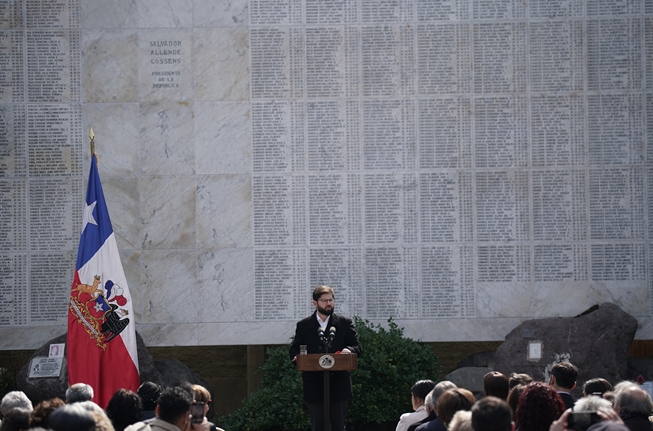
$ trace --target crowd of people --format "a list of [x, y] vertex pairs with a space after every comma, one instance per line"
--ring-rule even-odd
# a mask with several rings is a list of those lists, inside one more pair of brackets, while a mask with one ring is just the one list
[[113, 395], [105, 409], [93, 402], [94, 390], [89, 384], [79, 383], [70, 386], [65, 393], [65, 400], [55, 398], [43, 401], [34, 406], [28, 397], [22, 391], [13, 391], [6, 394], [0, 402], [0, 431], [197, 431], [223, 431], [205, 417], [212, 403], [210, 392], [202, 386], [183, 382], [172, 385], [164, 389], [152, 382], [144, 382], [136, 392], [121, 388]]
[[[604, 378], [596, 378], [586, 381], [583, 386], [583, 397], [576, 400], [570, 395], [576, 384], [578, 369], [568, 361], [553, 365], [548, 382], [535, 381], [530, 375], [513, 373], [509, 377], [495, 370], [484, 375], [484, 392], [478, 401], [472, 392], [449, 381], [420, 380], [411, 389], [412, 412], [401, 415], [395, 431], [565, 431], [569, 430], [590, 431], [653, 431], [653, 402], [650, 395], [637, 383], [625, 380], [613, 386]], [[58, 398], [42, 401], [35, 406], [22, 391], [7, 392], [0, 403], [0, 431], [222, 431], [205, 418], [212, 401], [209, 391], [202, 386], [179, 382], [162, 390], [156, 383], [144, 382], [136, 392], [123, 389], [117, 390], [104, 410], [93, 402], [93, 388], [83, 382], [70, 386], [65, 393], [65, 400]]]
[[401, 415], [395, 431], [565, 431], [569, 430], [590, 431], [653, 431], [653, 402], [650, 395], [637, 382], [623, 381], [613, 387], [608, 381], [602, 378], [592, 378], [583, 384], [583, 397], [575, 401], [570, 392], [576, 387], [578, 368], [569, 362], [561, 362], [552, 367], [548, 383], [536, 381], [529, 375], [513, 373], [509, 377], [497, 371], [488, 372], [484, 377], [484, 392], [478, 401], [469, 390], [458, 387], [450, 381], [442, 381], [436, 384], [430, 380], [422, 380], [415, 383], [411, 390], [413, 411]]

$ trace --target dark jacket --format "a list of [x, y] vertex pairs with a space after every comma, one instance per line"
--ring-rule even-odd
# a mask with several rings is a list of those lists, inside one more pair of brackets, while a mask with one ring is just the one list
[[[362, 353], [362, 349], [351, 319], [333, 313], [330, 317], [326, 330], [332, 326], [336, 328], [335, 337], [327, 353], [318, 335], [319, 324], [314, 313], [312, 315], [298, 322], [296, 328], [295, 336], [290, 348], [289, 355], [291, 360], [299, 354], [300, 345], [306, 345], [308, 354], [331, 353], [347, 348], [359, 357]], [[350, 400], [353, 396], [350, 371], [329, 372], [330, 382], [330, 398], [332, 402]], [[302, 372], [304, 400], [309, 403], [323, 403], [324, 377], [323, 372]]]
[[637, 415], [625, 412], [621, 412], [620, 416], [627, 428], [631, 431], [649, 431], [653, 430], [653, 423], [649, 420], [647, 416], [641, 415]]
[[558, 392], [558, 394], [561, 398], [565, 406], [565, 409], [573, 408], [575, 401], [569, 393], [563, 392]]
[[419, 426], [416, 431], [446, 431], [447, 429], [443, 422], [438, 418], [434, 419], [436, 420], [431, 421]]

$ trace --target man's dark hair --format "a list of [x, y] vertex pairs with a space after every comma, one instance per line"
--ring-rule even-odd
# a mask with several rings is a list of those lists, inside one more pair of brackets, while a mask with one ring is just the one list
[[122, 388], [114, 393], [105, 410], [114, 427], [115, 431], [123, 431], [126, 427], [139, 421], [141, 416], [142, 408], [142, 401], [138, 394], [126, 389]]
[[155, 409], [157, 401], [160, 395], [161, 391], [161, 387], [157, 384], [153, 382], [149, 381], [145, 381], [138, 389], [137, 393], [140, 397], [142, 402], [143, 410], [147, 410], [150, 411]]
[[488, 396], [475, 403], [471, 409], [472, 415], [472, 429], [475, 431], [511, 431], [512, 427], [512, 412], [510, 406], [504, 401], [498, 398], [492, 396]]
[[613, 390], [613, 386], [606, 380], [602, 378], [594, 378], [585, 382], [583, 386], [583, 391], [586, 396], [595, 395], [602, 396], [606, 392]]
[[567, 389], [571, 389], [574, 385], [578, 376], [578, 368], [572, 364], [568, 362], [562, 362], [555, 364], [552, 368], [551, 373], [555, 378], [557, 386]]
[[428, 380], [420, 380], [414, 384], [411, 388], [411, 392], [414, 397], [418, 399], [424, 400], [429, 393], [435, 386], [435, 382]]
[[512, 390], [515, 386], [522, 385], [527, 385], [533, 381], [533, 379], [530, 375], [523, 373], [515, 373], [513, 372], [509, 377], [509, 389]]
[[492, 371], [484, 375], [484, 389], [487, 396], [494, 396], [499, 398], [505, 400], [507, 399], [509, 391], [509, 381], [508, 377], [501, 373], [497, 371]]
[[320, 285], [315, 288], [312, 294], [313, 299], [314, 301], [318, 301], [321, 297], [322, 295], [327, 294], [331, 294], [335, 298], [334, 290], [330, 287], [325, 285]]
[[1, 429], [8, 431], [16, 431], [25, 430], [29, 428], [30, 413], [27, 409], [19, 408], [14, 408], [3, 417]]
[[182, 416], [187, 415], [193, 400], [188, 390], [180, 386], [171, 386], [164, 390], [159, 397], [157, 404], [159, 408], [158, 412], [158, 416], [160, 419], [170, 423], [174, 423], [179, 420]]
[[50, 415], [48, 423], [50, 428], [55, 431], [91, 431], [96, 425], [95, 421], [90, 412], [83, 407], [78, 403], [74, 403], [72, 404], [67, 404], [58, 408]]

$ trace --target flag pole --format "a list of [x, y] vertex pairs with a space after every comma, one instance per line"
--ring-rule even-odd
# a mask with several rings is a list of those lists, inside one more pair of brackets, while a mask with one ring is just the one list
[[94, 133], [92, 128], [91, 126], [89, 136], [90, 140], [91, 156], [96, 158], [96, 163], [98, 163], [98, 159], [95, 150]]

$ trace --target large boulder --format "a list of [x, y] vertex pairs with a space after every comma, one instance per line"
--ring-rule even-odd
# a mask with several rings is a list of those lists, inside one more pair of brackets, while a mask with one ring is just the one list
[[[24, 392], [32, 401], [35, 404], [43, 400], [58, 397], [65, 400], [65, 392], [68, 386], [68, 376], [66, 363], [64, 358], [64, 366], [59, 377], [37, 378], [29, 378], [30, 365], [35, 357], [48, 357], [51, 344], [67, 343], [67, 333], [50, 340], [44, 345], [36, 350], [28, 362], [21, 369], [17, 377], [17, 383], [18, 389]], [[161, 375], [155, 367], [154, 362], [140, 335], [136, 332], [138, 360], [141, 377], [141, 382], [149, 380], [159, 384], [164, 383]]]
[[[548, 381], [550, 369], [555, 363], [566, 360], [579, 367], [579, 376], [577, 380], [577, 388], [571, 393], [575, 397], [582, 397], [582, 384], [591, 378], [602, 377], [614, 384], [627, 378], [627, 353], [638, 326], [637, 320], [612, 303], [605, 303], [593, 307], [578, 316], [567, 318], [549, 318], [526, 321], [510, 332], [495, 353], [495, 369], [507, 375], [513, 372], [530, 374], [535, 380]], [[541, 341], [541, 358], [528, 360], [529, 342]]]
[[[158, 361], [154, 364], [162, 378], [164, 387], [181, 382], [186, 382], [203, 386], [208, 390], [211, 395], [211, 398], [214, 399], [214, 391], [209, 383], [199, 375], [177, 359], [167, 359], [169, 360]], [[215, 411], [215, 403], [211, 403], [207, 415], [208, 418], [213, 418]]]
[[484, 351], [482, 352], [474, 353], [462, 361], [457, 364], [456, 369], [460, 368], [471, 367], [483, 367], [490, 368], [490, 370], [494, 370], [495, 361], [494, 359], [495, 351]]
[[473, 393], [477, 398], [484, 393], [484, 375], [493, 370], [486, 367], [478, 367], [470, 366], [468, 367], [458, 368], [448, 374], [444, 379], [455, 383], [458, 387], [467, 389]]
[[51, 344], [59, 344], [67, 342], [67, 333], [50, 340], [44, 345], [36, 350], [28, 362], [21, 369], [16, 378], [18, 389], [24, 392], [30, 399], [34, 405], [44, 400], [57, 397], [65, 400], [65, 392], [68, 386], [68, 376], [66, 363], [64, 357], [64, 365], [58, 377], [38, 378], [29, 378], [30, 367], [33, 359], [37, 357], [48, 357]]

